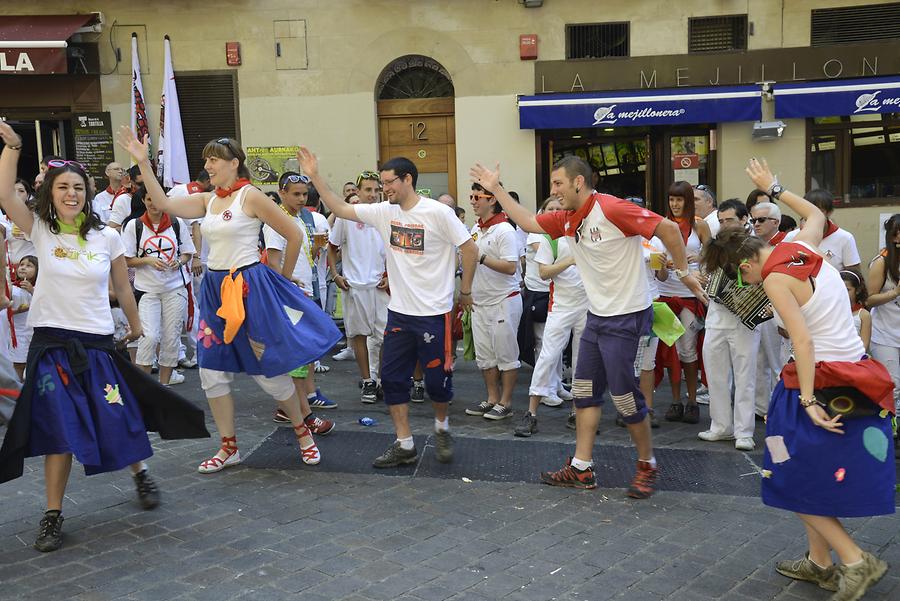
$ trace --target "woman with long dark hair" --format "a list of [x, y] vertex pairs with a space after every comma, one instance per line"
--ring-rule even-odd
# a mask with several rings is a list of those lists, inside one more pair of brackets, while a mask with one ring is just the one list
[[[824, 589], [838, 591], [832, 600], [847, 601], [858, 599], [887, 572], [887, 563], [860, 549], [837, 518], [894, 514], [895, 475], [890, 413], [894, 411], [891, 379], [883, 365], [865, 356], [865, 348], [855, 328], [848, 294], [839, 273], [819, 251], [827, 218], [815, 205], [778, 185], [766, 163], [752, 159], [747, 171], [758, 188], [781, 201], [807, 221], [794, 241], [773, 246], [736, 228], [722, 231], [704, 250], [703, 263], [709, 273], [721, 268], [740, 283], [756, 284], [761, 282], [775, 310], [778, 325], [786, 329], [793, 343], [793, 358], [784, 369], [769, 403], [766, 427], [766, 449], [762, 474], [762, 500], [767, 505], [795, 512], [805, 525], [809, 544], [807, 553], [802, 559], [778, 562], [776, 571], [791, 578], [814, 582]], [[840, 566], [832, 566], [831, 550], [840, 558]]]
[[[696, 397], [701, 349], [699, 343], [705, 312], [704, 306], [674, 273], [674, 266], [667, 265], [668, 276], [658, 282], [659, 300], [666, 303], [683, 324], [686, 332], [675, 341], [675, 354], [664, 344], [659, 345], [659, 356], [668, 360], [657, 363], [667, 367], [672, 390], [672, 404], [664, 416], [667, 421], [679, 421], [695, 424], [699, 422], [699, 410]], [[702, 246], [711, 236], [708, 224], [695, 215], [693, 186], [686, 181], [678, 181], [669, 186], [666, 217], [678, 224], [686, 248], [689, 270], [697, 272]], [[683, 369], [686, 382], [687, 403], [683, 404], [681, 398], [681, 373]]]
[[[119, 130], [119, 144], [130, 153], [139, 166], [147, 189], [159, 210], [186, 219], [203, 217], [201, 232], [209, 247], [208, 270], [201, 285], [198, 345], [201, 384], [207, 397], [222, 443], [220, 449], [197, 468], [200, 473], [213, 473], [241, 462], [234, 426], [234, 404], [230, 386], [235, 373], [245, 373], [253, 377], [264, 391], [275, 399], [292, 424], [301, 450], [301, 460], [307, 464], [319, 464], [320, 455], [310, 430], [304, 422], [299, 400], [289, 372], [300, 366], [311, 363], [328, 352], [341, 337], [332, 320], [290, 280], [301, 249], [301, 234], [297, 225], [285, 212], [260, 190], [250, 185], [250, 172], [245, 164], [246, 156], [236, 139], [222, 138], [210, 141], [203, 150], [204, 166], [216, 190], [172, 198], [167, 197], [153, 174], [148, 157], [148, 140], [137, 140], [128, 126]], [[269, 225], [286, 240], [280, 273], [260, 263], [259, 232], [263, 224]]]
[[62, 503], [73, 457], [83, 464], [88, 475], [131, 467], [142, 507], [149, 510], [159, 504], [159, 493], [143, 461], [153, 454], [146, 430], [158, 430], [163, 438], [208, 437], [202, 411], [155, 383], [116, 353], [112, 338], [115, 330], [107, 294], [110, 282], [129, 320], [132, 338], [141, 337], [141, 325], [127, 275], [123, 245], [117, 232], [104, 226], [87, 201], [88, 178], [83, 166], [72, 161], [50, 160], [34, 214], [12, 190], [22, 141], [10, 126], [0, 120], [0, 136], [6, 145], [0, 157], [0, 204], [15, 224], [33, 240], [40, 267], [27, 323], [35, 328], [27, 359], [26, 379], [0, 452], [0, 483], [22, 475], [24, 458], [44, 455], [47, 506], [34, 547], [41, 551], [54, 551], [62, 545]]
[[870, 264], [867, 282], [868, 297], [866, 303], [871, 312], [871, 322], [872, 332], [870, 346], [873, 357], [885, 365], [890, 373], [894, 383], [894, 399], [896, 408], [900, 410], [900, 212], [885, 220], [885, 247]]

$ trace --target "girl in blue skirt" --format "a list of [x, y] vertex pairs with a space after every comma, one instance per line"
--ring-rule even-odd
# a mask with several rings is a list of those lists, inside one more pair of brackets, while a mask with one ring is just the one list
[[131, 467], [142, 507], [149, 510], [159, 504], [159, 493], [143, 462], [152, 452], [146, 431], [158, 431], [163, 438], [208, 437], [203, 412], [147, 377], [115, 352], [112, 336], [114, 327], [109, 301], [110, 280], [131, 326], [130, 339], [141, 337], [141, 326], [125, 266], [124, 248], [117, 233], [103, 225], [86, 200], [88, 181], [83, 165], [69, 161], [51, 160], [33, 212], [12, 192], [22, 140], [5, 122], [0, 121], [0, 136], [5, 144], [0, 160], [0, 204], [14, 222], [33, 242], [41, 269], [36, 282], [28, 321], [34, 332], [27, 358], [26, 378], [0, 451], [0, 483], [22, 476], [24, 458], [44, 455], [47, 506], [34, 547], [41, 551], [54, 551], [62, 545], [62, 501], [74, 455], [89, 475]]
[[[229, 389], [234, 373], [245, 373], [252, 376], [290, 418], [301, 449], [301, 460], [307, 464], [319, 464], [320, 456], [311, 432], [303, 420], [299, 401], [289, 372], [301, 365], [312, 363], [330, 350], [342, 336], [333, 321], [289, 279], [300, 252], [301, 234], [296, 224], [268, 197], [250, 184], [244, 153], [236, 140], [222, 138], [209, 142], [203, 150], [206, 168], [215, 191], [168, 199], [155, 178], [149, 161], [147, 141], [138, 141], [128, 127], [121, 127], [118, 140], [140, 166], [149, 193], [162, 211], [183, 218], [203, 218], [201, 233], [209, 247], [208, 268], [199, 295], [198, 359], [202, 386], [207, 396], [222, 443], [216, 454], [201, 463], [198, 469], [203, 474], [216, 472], [241, 462], [234, 429], [234, 403]], [[288, 241], [280, 274], [259, 262], [258, 243], [260, 230], [263, 224], [269, 225]]]
[[[793, 358], [784, 369], [770, 401], [767, 418], [765, 460], [762, 483], [762, 499], [765, 504], [795, 512], [804, 523], [808, 538], [808, 552], [802, 559], [778, 562], [776, 571], [791, 578], [814, 582], [824, 589], [835, 591], [832, 601], [856, 601], [885, 574], [887, 563], [860, 549], [837, 518], [881, 515], [894, 513], [895, 467], [890, 421], [893, 385], [885, 366], [865, 356], [865, 348], [855, 328], [848, 295], [840, 275], [817, 251], [827, 222], [823, 213], [808, 201], [780, 187], [765, 162], [752, 160], [747, 171], [758, 188], [783, 202], [807, 221], [794, 241], [773, 247], [739, 230], [724, 230], [705, 247], [703, 261], [708, 273], [722, 267], [740, 282], [752, 284], [761, 282], [776, 311], [776, 322], [787, 331], [793, 344]], [[854, 391], [850, 395], [864, 411], [840, 414], [830, 417], [817, 393], [823, 398], [826, 390], [840, 387]], [[840, 560], [839, 566], [832, 565], [832, 549]]]

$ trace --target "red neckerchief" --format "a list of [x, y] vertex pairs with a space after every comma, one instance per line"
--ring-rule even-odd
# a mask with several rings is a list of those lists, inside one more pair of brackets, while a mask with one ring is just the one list
[[158, 226], [155, 228], [147, 212], [145, 212], [140, 218], [143, 224], [153, 232], [154, 234], [159, 235], [164, 232], [172, 226], [171, 219], [167, 213], [163, 213]]
[[584, 219], [588, 216], [600, 199], [600, 194], [595, 192], [586, 200], [582, 207], [576, 210], [571, 210], [566, 212], [567, 216], [564, 235], [571, 237], [575, 237]]
[[109, 186], [108, 186], [105, 191], [109, 194], [111, 195], [115, 195], [116, 191], [111, 188], [113, 187]]
[[309, 211], [313, 213], [317, 213], [317, 207], [313, 206], [306, 206], [305, 208]]
[[124, 194], [130, 194], [130, 189], [123, 187], [114, 193], [113, 199], [110, 203], [110, 211], [113, 207], [116, 199], [120, 196]]
[[786, 236], [786, 232], [779, 231], [770, 239], [768, 243], [773, 247], [782, 242]]
[[786, 274], [805, 282], [809, 277], [818, 275], [823, 262], [822, 256], [810, 250], [801, 244], [793, 242], [786, 242], [776, 246], [763, 266], [762, 273], [763, 280], [774, 272]]
[[690, 220], [684, 217], [672, 217], [671, 220], [675, 222], [678, 226], [682, 236], [684, 244], [686, 245], [693, 230], [693, 225]]
[[204, 192], [206, 191], [203, 186], [196, 182], [191, 181], [186, 186], [187, 193], [191, 194]]
[[501, 223], [508, 222], [509, 220], [507, 216], [503, 211], [499, 213], [495, 214], [485, 222], [479, 218], [477, 224], [480, 229], [484, 231], [488, 230], [491, 226]]
[[245, 178], [238, 178], [235, 182], [230, 188], [224, 188], [218, 187], [215, 189], [215, 193], [219, 198], [224, 198], [229, 196], [243, 187], [251, 183], [249, 179]]
[[826, 228], [822, 239], [826, 238], [838, 230], [839, 228], [835, 223], [830, 220], [827, 220]]
[[851, 305], [851, 310], [854, 314], [855, 313], [861, 309], [864, 308], [862, 304], [858, 302]]

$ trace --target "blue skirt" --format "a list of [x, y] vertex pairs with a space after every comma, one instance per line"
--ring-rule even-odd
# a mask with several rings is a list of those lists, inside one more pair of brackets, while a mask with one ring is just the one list
[[204, 277], [200, 290], [198, 347], [198, 362], [201, 368], [271, 377], [288, 373], [296, 368], [313, 362], [328, 353], [342, 337], [331, 317], [289, 280], [267, 266], [257, 263], [235, 270], [243, 274], [245, 319], [230, 344], [224, 342], [225, 321], [216, 314], [221, 305], [221, 285], [223, 280], [231, 276], [228, 271], [209, 270]]
[[[34, 372], [28, 379], [32, 386], [30, 431], [26, 457], [70, 453], [83, 465], [86, 474], [90, 475], [117, 470], [150, 457], [152, 453], [143, 416], [137, 401], [108, 353], [98, 349], [86, 348], [89, 369], [78, 376], [73, 374], [66, 349], [61, 348], [49, 349], [38, 360]], [[69, 331], [67, 335], [88, 342], [106, 338], [102, 336]]]
[[799, 389], [786, 389], [780, 380], [772, 394], [767, 419], [764, 467], [766, 471], [762, 480], [762, 500], [766, 505], [804, 514], [834, 517], [861, 517], [895, 513], [895, 483], [894, 448], [890, 417], [871, 416], [841, 419], [844, 434], [836, 434], [814, 425], [799, 401]]

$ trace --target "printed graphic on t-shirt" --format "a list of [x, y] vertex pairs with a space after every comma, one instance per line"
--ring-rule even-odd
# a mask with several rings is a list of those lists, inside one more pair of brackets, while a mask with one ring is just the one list
[[142, 243], [142, 256], [149, 256], [171, 262], [175, 258], [176, 250], [176, 244], [170, 237], [163, 235], [151, 235]]
[[424, 226], [421, 224], [403, 224], [392, 220], [391, 225], [391, 231], [390, 242], [393, 249], [402, 252], [412, 254], [424, 254]]
[[84, 249], [74, 249], [61, 246], [56, 246], [53, 250], [54, 257], [58, 259], [65, 259], [77, 261], [83, 256], [89, 261], [94, 262], [101, 260], [101, 256], [96, 252]]

